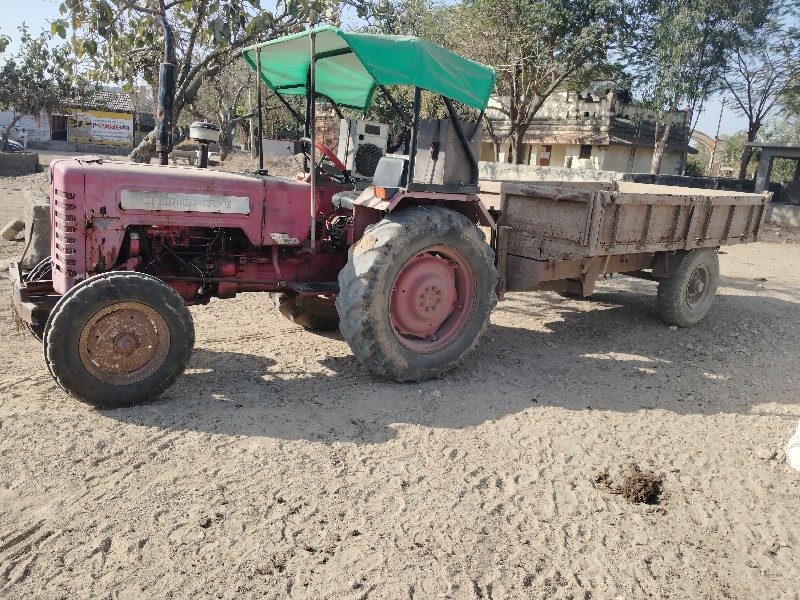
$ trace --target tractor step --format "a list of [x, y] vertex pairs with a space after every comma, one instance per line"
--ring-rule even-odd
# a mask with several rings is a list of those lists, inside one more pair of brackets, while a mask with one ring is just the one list
[[335, 282], [291, 282], [287, 284], [287, 287], [300, 295], [311, 295], [315, 296], [322, 295], [334, 295], [338, 294], [339, 290], [338, 282], [334, 281]]

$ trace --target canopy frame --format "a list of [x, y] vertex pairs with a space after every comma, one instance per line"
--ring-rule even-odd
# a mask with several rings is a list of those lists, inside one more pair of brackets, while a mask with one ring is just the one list
[[[472, 150], [471, 144], [483, 118], [495, 78], [494, 70], [490, 67], [469, 61], [427, 42], [404, 36], [372, 36], [380, 39], [397, 38], [403, 43], [424, 44], [414, 50], [428, 52], [433, 60], [444, 57], [446, 66], [453, 67], [456, 76], [465, 74], [470, 69], [482, 77], [482, 97], [471, 94], [442, 78], [442, 84], [436, 90], [414, 84], [414, 98], [411, 119], [407, 116], [379, 77], [376, 65], [381, 66], [378, 62], [365, 61], [361, 54], [353, 49], [347, 35], [364, 37], [368, 34], [346, 34], [333, 26], [324, 26], [301, 33], [245, 48], [243, 53], [249, 65], [257, 71], [260, 85], [263, 81], [278, 97], [283, 104], [299, 122], [304, 124], [305, 136], [314, 139], [314, 113], [316, 98], [323, 98], [329, 102], [340, 118], [344, 118], [340, 107], [357, 110], [366, 116], [377, 88], [382, 92], [405, 125], [410, 126], [411, 134], [408, 144], [409, 156], [407, 179], [407, 189], [412, 190], [421, 186], [413, 183], [419, 132], [422, 89], [427, 89], [443, 99], [456, 134], [470, 163], [471, 180], [469, 188], [477, 187], [478, 175], [478, 162]], [[353, 54], [371, 80], [369, 88], [362, 84], [363, 106], [335, 101], [330, 94], [318, 91], [313, 71], [317, 62]], [[262, 56], [267, 47], [298, 39], [308, 35], [311, 46], [305, 80], [279, 84], [269, 80], [263, 70]], [[460, 102], [480, 111], [477, 120], [468, 135], [465, 131], [453, 105], [453, 99], [440, 89], [449, 89], [463, 93]], [[316, 52], [314, 41], [320, 32], [334, 32], [347, 44], [343, 47]], [[305, 118], [301, 120], [300, 114], [292, 108], [282, 92], [305, 89]], [[452, 191], [449, 186], [438, 186], [424, 185], [429, 190], [433, 187], [447, 187], [436, 191]], [[255, 65], [247, 52], [254, 52], [257, 58]], [[353, 70], [356, 84], [360, 75]], [[261, 135], [261, 126], [259, 122], [259, 138]], [[404, 80], [412, 76], [403, 75]], [[261, 109], [259, 96], [259, 118]], [[408, 84], [403, 81], [397, 85]]]

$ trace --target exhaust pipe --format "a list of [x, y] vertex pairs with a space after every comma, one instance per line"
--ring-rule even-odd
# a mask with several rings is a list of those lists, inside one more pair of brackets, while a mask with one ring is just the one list
[[159, 76], [159, 91], [158, 96], [156, 140], [156, 150], [159, 155], [159, 164], [164, 165], [168, 164], [169, 155], [172, 149], [173, 111], [175, 91], [175, 66], [173, 60], [173, 33], [165, 18], [161, 18], [165, 33], [165, 62], [160, 63]]

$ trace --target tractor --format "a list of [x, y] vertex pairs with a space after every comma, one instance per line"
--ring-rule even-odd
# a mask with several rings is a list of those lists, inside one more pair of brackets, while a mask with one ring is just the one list
[[[259, 105], [262, 85], [274, 92], [304, 125], [304, 137], [297, 141], [306, 167], [296, 178], [275, 177], [262, 170], [248, 174], [184, 166], [139, 164], [88, 157], [54, 160], [50, 166], [51, 255], [29, 270], [16, 261], [10, 268], [14, 306], [18, 315], [43, 342], [45, 362], [53, 378], [68, 394], [98, 407], [123, 407], [156, 398], [174, 383], [189, 363], [196, 334], [188, 307], [246, 292], [265, 292], [265, 303], [275, 302], [282, 313], [305, 327], [338, 327], [358, 360], [376, 375], [402, 382], [438, 377], [455, 368], [478, 343], [497, 299], [498, 273], [493, 252], [480, 227], [495, 227], [493, 218], [479, 200], [477, 151], [481, 142], [480, 122], [495, 83], [494, 69], [463, 58], [427, 41], [409, 37], [345, 32], [331, 25], [245, 48], [244, 59], [258, 73]], [[389, 155], [379, 144], [361, 143], [380, 132], [383, 125], [345, 117], [344, 110], [366, 114], [376, 93], [382, 93], [411, 128], [407, 155]], [[316, 137], [317, 101], [326, 101], [341, 119], [340, 148], [329, 148]], [[449, 119], [421, 120], [422, 89], [442, 100]], [[410, 86], [415, 90], [412, 115], [404, 114], [388, 86]], [[298, 115], [284, 96], [305, 96], [305, 115]], [[169, 115], [169, 86], [160, 88], [160, 108]], [[453, 102], [478, 114], [475, 120], [463, 119]]]

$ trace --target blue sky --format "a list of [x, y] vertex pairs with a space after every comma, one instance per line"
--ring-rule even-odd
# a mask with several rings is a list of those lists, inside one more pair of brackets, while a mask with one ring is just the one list
[[[0, 32], [15, 38], [17, 26], [25, 22], [33, 33], [37, 33], [41, 30], [50, 30], [50, 22], [60, 17], [58, 9], [62, 0], [0, 0], [0, 14], [4, 15], [0, 23]], [[716, 132], [717, 124], [720, 115], [721, 99], [716, 97], [707, 101], [697, 123], [697, 129], [713, 137]], [[731, 106], [726, 106], [723, 115], [720, 132], [724, 134], [737, 132], [746, 129], [747, 121], [732, 111]], [[12, 42], [12, 51], [16, 47]]]

